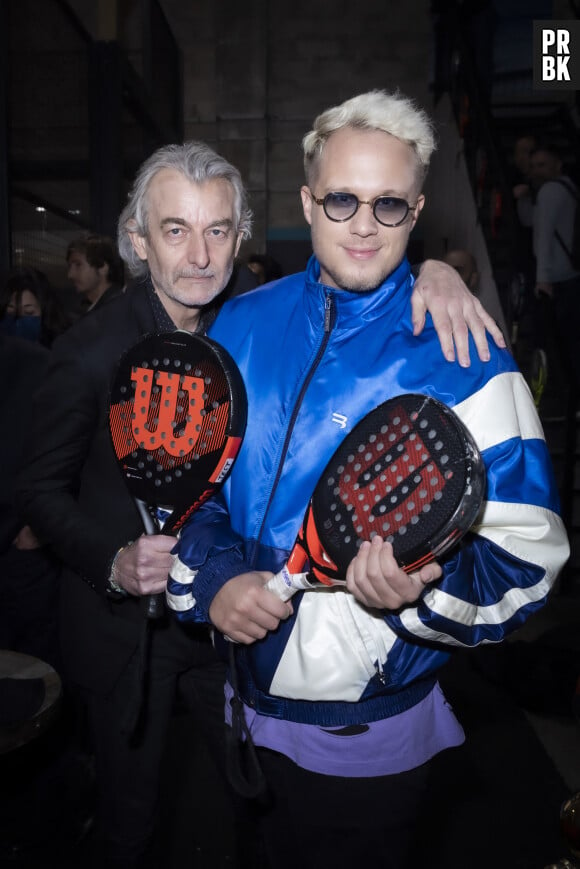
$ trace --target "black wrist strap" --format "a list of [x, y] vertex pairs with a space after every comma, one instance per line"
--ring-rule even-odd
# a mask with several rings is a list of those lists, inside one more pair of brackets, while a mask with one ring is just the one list
[[232, 725], [227, 734], [226, 753], [226, 768], [229, 781], [234, 790], [241, 796], [247, 799], [254, 799], [266, 793], [266, 782], [244, 713], [243, 702], [239, 694], [235, 655], [235, 643], [230, 642], [228, 654], [230, 670], [230, 680], [233, 691], [233, 696], [231, 701], [232, 717]]

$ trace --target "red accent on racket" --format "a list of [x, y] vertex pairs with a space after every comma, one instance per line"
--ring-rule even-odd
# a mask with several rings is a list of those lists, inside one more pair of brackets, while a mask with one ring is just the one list
[[[179, 331], [147, 335], [128, 350], [121, 358], [111, 386], [109, 421], [113, 448], [125, 482], [138, 507], [147, 533], [177, 533], [187, 518], [217, 491], [228, 475], [239, 450], [246, 425], [247, 399], [241, 375], [234, 361], [224, 348], [210, 338]], [[164, 608], [164, 594], [147, 597], [149, 618], [160, 617]]]
[[285, 600], [296, 591], [321, 584], [343, 584], [348, 563], [356, 556], [361, 542], [378, 535], [392, 544], [395, 557], [405, 572], [415, 571], [456, 545], [472, 525], [480, 509], [485, 489], [485, 470], [482, 458], [470, 433], [452, 410], [435, 398], [419, 394], [404, 394], [379, 405], [357, 424], [335, 452], [321, 476], [306, 512], [304, 523], [287, 564], [266, 586]]

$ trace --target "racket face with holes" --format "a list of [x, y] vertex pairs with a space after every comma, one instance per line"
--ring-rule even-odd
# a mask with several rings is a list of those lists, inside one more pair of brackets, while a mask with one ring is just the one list
[[176, 530], [197, 507], [213, 494], [225, 479], [239, 450], [246, 425], [246, 393], [239, 370], [225, 349], [208, 337], [177, 331], [146, 336], [125, 353], [120, 361], [112, 383], [109, 416], [111, 438], [118, 463], [131, 494], [151, 507], [161, 507], [171, 512], [163, 531]]
[[436, 399], [418, 394], [404, 394], [382, 404], [357, 424], [333, 456], [319, 482], [312, 500], [313, 520], [322, 545], [331, 559], [343, 572], [357, 552], [361, 542], [378, 534], [393, 545], [394, 554], [401, 566], [408, 571], [417, 569], [455, 545], [473, 524], [481, 506], [485, 489], [485, 470], [481, 456], [470, 434], [454, 412]]

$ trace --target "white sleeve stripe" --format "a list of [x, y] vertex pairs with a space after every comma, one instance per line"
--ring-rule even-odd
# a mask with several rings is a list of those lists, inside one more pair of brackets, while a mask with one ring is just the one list
[[174, 556], [173, 564], [170, 573], [170, 577], [175, 582], [184, 585], [191, 585], [198, 571], [190, 568], [180, 560], [178, 556]]
[[[557, 576], [569, 556], [570, 549], [561, 518], [550, 511], [535, 505], [487, 502], [480, 523], [471, 529], [524, 562], [538, 565], [545, 571], [544, 576], [536, 583], [528, 587], [510, 587], [499, 600], [487, 605], [480, 605], [463, 600], [441, 589], [433, 588], [424, 596], [424, 604], [437, 616], [448, 619], [465, 628], [476, 628], [488, 625], [500, 625], [508, 621], [522, 608], [541, 601], [548, 595]], [[439, 642], [460, 647], [473, 645], [460, 642], [457, 638], [445, 632], [434, 630], [421, 621], [416, 607], [412, 607], [400, 613], [401, 624], [413, 635], [424, 640]], [[482, 642], [494, 642], [491, 638]]]
[[[510, 589], [499, 603], [491, 607], [480, 607], [459, 601], [457, 603], [467, 608], [463, 614], [466, 626], [481, 626], [485, 624], [500, 624], [506, 621], [512, 616], [524, 605], [543, 600], [551, 588], [551, 584], [544, 578], [534, 586], [526, 589]], [[419, 617], [416, 608], [402, 612], [401, 621], [404, 627], [416, 637], [432, 642], [440, 642], [459, 647], [471, 648], [473, 644], [460, 642], [456, 637], [440, 631], [435, 631], [423, 623]], [[495, 641], [489, 638], [485, 638], [477, 642], [489, 643]], [[445, 616], [452, 615], [446, 611]], [[435, 610], [440, 607], [430, 607]], [[473, 620], [468, 619], [471, 614]], [[434, 590], [431, 594], [438, 593]], [[442, 596], [444, 592], [438, 592]]]
[[544, 439], [544, 433], [527, 384], [520, 372], [509, 372], [495, 376], [478, 391], [453, 407], [454, 411], [468, 428], [481, 451], [489, 448], [515, 437], [523, 439]]
[[570, 547], [562, 519], [556, 514], [545, 508], [531, 504], [487, 501], [477, 523], [470, 529], [475, 533], [485, 538], [524, 562], [536, 564], [544, 569], [549, 581], [553, 582], [569, 557]]
[[478, 605], [461, 600], [441, 590], [433, 589], [425, 596], [424, 601], [430, 610], [437, 614], [467, 627], [486, 625], [499, 625], [509, 620], [520, 609], [528, 605], [543, 599], [550, 590], [551, 585], [545, 577], [534, 585], [526, 588], [516, 587], [509, 589], [499, 601], [490, 605]]
[[187, 611], [195, 607], [196, 602], [192, 594], [190, 593], [183, 595], [175, 595], [166, 590], [166, 600], [167, 604], [173, 611], [182, 612]]

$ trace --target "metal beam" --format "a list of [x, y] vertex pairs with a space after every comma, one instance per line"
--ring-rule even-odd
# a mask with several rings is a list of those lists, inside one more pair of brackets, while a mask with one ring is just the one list
[[118, 42], [94, 42], [89, 49], [89, 139], [91, 221], [93, 230], [114, 238], [121, 204], [123, 167], [122, 118], [121, 55]]
[[8, 135], [9, 124], [7, 98], [7, 81], [9, 69], [8, 56], [8, 20], [9, 14], [6, 3], [0, 3], [0, 273], [5, 274], [11, 266], [11, 222], [8, 175], [9, 150]]

